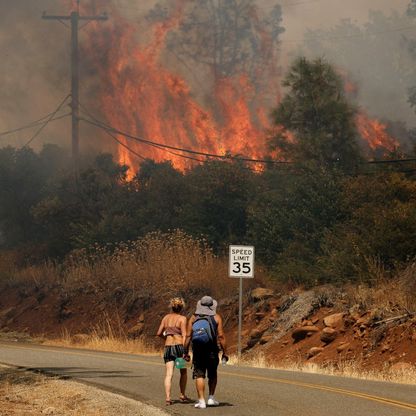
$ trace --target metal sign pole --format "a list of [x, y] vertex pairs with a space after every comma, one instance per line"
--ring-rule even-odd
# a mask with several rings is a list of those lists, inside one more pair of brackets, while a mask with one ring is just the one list
[[242, 323], [242, 292], [243, 294], [242, 287], [243, 283], [243, 278], [240, 277], [239, 282], [239, 312], [238, 331], [238, 364], [240, 364], [241, 356], [241, 343]]
[[237, 360], [237, 364], [240, 364], [242, 352], [242, 329], [243, 289], [243, 278], [254, 278], [254, 258], [255, 250], [254, 246], [230, 245], [229, 248], [229, 277], [235, 278], [239, 278], [239, 305], [238, 328]]

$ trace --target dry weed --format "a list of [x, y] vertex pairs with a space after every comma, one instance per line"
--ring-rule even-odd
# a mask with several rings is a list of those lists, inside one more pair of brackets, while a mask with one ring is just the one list
[[193, 238], [179, 230], [168, 233], [153, 232], [140, 239], [114, 245], [110, 244], [104, 246], [96, 245], [90, 248], [73, 251], [61, 264], [51, 262], [23, 267], [18, 267], [15, 262], [10, 260], [12, 253], [0, 255], [0, 278], [12, 285], [24, 286], [26, 284], [50, 284], [59, 283], [65, 292], [89, 288], [110, 294], [117, 290], [128, 292], [132, 299], [139, 296], [150, 300], [156, 296], [168, 298], [175, 295], [185, 295], [189, 293], [198, 296], [203, 293], [209, 293], [218, 298], [228, 297], [239, 289], [236, 280], [228, 278], [227, 259], [216, 257], [205, 240]]
[[[267, 360], [263, 354], [259, 354], [252, 358], [243, 358], [241, 364], [246, 366], [260, 368], [265, 368], [320, 374], [326, 375], [347, 377], [359, 379], [392, 382], [404, 384], [416, 384], [416, 366], [412, 369], [405, 369], [400, 371], [392, 370], [387, 364], [383, 369], [371, 370], [363, 370], [360, 362], [356, 360], [345, 360], [341, 359], [337, 362], [328, 364], [306, 363], [300, 359], [295, 361], [289, 361], [277, 363]], [[231, 356], [229, 361], [231, 365], [235, 364], [239, 361], [236, 356]]]
[[101, 324], [94, 327], [90, 334], [76, 334], [72, 335], [67, 329], [64, 329], [60, 337], [52, 340], [46, 340], [42, 343], [46, 345], [66, 347], [71, 347], [94, 350], [101, 351], [129, 353], [134, 354], [160, 355], [160, 351], [150, 344], [144, 336], [137, 339], [130, 339], [124, 329], [120, 319], [116, 320], [116, 324], [107, 317]]
[[64, 265], [63, 282], [67, 289], [79, 288], [89, 286], [110, 291], [118, 287], [129, 287], [132, 296], [138, 295], [152, 298], [156, 295], [168, 298], [174, 295], [183, 294], [200, 290], [208, 291], [219, 298], [225, 294], [229, 295], [233, 282], [226, 278], [227, 274], [227, 268], [226, 261], [215, 256], [204, 240], [195, 239], [178, 230], [171, 233], [165, 234], [157, 232], [151, 233], [139, 240], [106, 247], [96, 246], [90, 249], [76, 252], [69, 256]]
[[363, 311], [376, 309], [384, 316], [390, 316], [395, 313], [409, 312], [416, 313], [416, 263], [412, 263], [407, 268], [400, 272], [393, 278], [383, 275], [379, 275], [377, 279], [372, 286], [365, 285], [351, 286], [347, 286], [345, 290], [347, 299], [350, 305], [358, 304]]

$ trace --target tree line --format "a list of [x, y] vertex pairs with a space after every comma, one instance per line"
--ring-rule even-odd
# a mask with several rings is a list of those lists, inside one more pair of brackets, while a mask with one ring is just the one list
[[273, 113], [276, 130], [269, 139], [270, 151], [291, 164], [265, 164], [263, 171], [254, 171], [248, 163], [236, 160], [209, 160], [184, 172], [175, 169], [170, 162], [144, 161], [133, 181], [126, 181], [127, 167], [116, 163], [110, 154], [84, 157], [78, 175], [72, 172], [70, 158], [66, 151], [55, 145], [45, 145], [41, 151], [8, 147], [0, 149], [0, 249], [19, 252], [22, 263], [64, 258], [75, 249], [137, 239], [151, 232], [180, 229], [192, 236], [205, 238], [218, 255], [224, 255], [229, 244], [249, 244], [255, 246], [258, 260], [278, 279], [309, 285], [324, 282], [337, 282], [372, 279], [376, 269], [393, 273], [416, 258], [416, 184], [414, 172], [404, 168], [404, 163], [381, 165], [366, 165], [354, 121], [356, 109], [345, 94], [342, 79], [326, 61], [300, 58], [291, 67], [285, 79], [286, 95]]

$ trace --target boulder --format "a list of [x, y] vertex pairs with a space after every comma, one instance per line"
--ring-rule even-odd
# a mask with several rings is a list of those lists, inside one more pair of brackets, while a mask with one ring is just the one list
[[292, 333], [292, 337], [295, 341], [296, 342], [301, 340], [305, 338], [310, 334], [314, 333], [319, 332], [319, 328], [315, 326], [309, 326], [311, 325], [307, 326], [303, 326], [295, 329]]
[[391, 350], [390, 346], [387, 344], [383, 344], [381, 350], [382, 354], [383, 353], [387, 352]]
[[336, 313], [328, 316], [323, 319], [324, 325], [327, 327], [334, 328], [334, 329], [342, 327], [344, 322], [343, 323], [344, 313]]
[[328, 327], [327, 327], [323, 329], [320, 338], [323, 343], [328, 344], [335, 340], [338, 334], [338, 333], [335, 329]]
[[251, 338], [247, 341], [246, 345], [246, 349], [252, 348], [253, 347], [259, 342], [259, 338]]
[[370, 313], [365, 313], [365, 314], [361, 316], [361, 317], [357, 319], [355, 325], [359, 327], [364, 327], [368, 326], [371, 320], [372, 320], [372, 315], [371, 317]]
[[250, 330], [249, 337], [252, 339], [257, 339], [261, 338], [262, 335], [264, 331], [261, 330], [257, 328], [254, 328], [251, 332]]
[[252, 290], [250, 296], [252, 301], [256, 302], [259, 301], [271, 298], [274, 294], [274, 291], [270, 289], [264, 288], [256, 288]]
[[346, 342], [342, 342], [337, 348], [337, 352], [340, 353], [344, 351], [349, 349], [350, 345], [350, 343]]
[[310, 348], [307, 354], [307, 357], [308, 359], [313, 357], [317, 355], [323, 351], [325, 349], [322, 347], [314, 347]]
[[263, 345], [267, 343], [273, 339], [273, 335], [264, 335], [260, 338], [259, 342], [262, 346]]

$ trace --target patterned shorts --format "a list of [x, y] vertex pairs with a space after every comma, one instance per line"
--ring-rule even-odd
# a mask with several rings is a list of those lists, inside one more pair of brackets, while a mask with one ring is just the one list
[[184, 353], [184, 348], [182, 344], [179, 344], [175, 345], [165, 346], [163, 359], [164, 357], [164, 362], [166, 363], [170, 361], [175, 361], [176, 358], [183, 357]]

